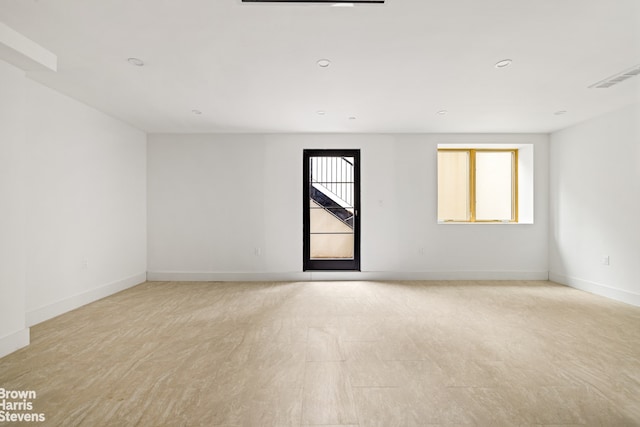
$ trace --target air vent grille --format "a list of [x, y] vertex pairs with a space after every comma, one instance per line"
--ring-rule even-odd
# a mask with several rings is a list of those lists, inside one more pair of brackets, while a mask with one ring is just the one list
[[616, 74], [598, 82], [591, 85], [589, 88], [609, 88], [633, 77], [640, 75], [640, 64], [633, 67], [622, 72]]

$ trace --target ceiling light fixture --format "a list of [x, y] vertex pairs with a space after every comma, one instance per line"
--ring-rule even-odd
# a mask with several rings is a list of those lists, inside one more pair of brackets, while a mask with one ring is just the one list
[[191, 110], [192, 113], [196, 115], [201, 115], [202, 113], [202, 111], [195, 109]]
[[316, 112], [317, 114], [322, 116], [326, 114], [326, 112], [321, 110], [319, 110]]
[[351, 116], [347, 119], [352, 120], [356, 120], [356, 117], [355, 116]]
[[321, 59], [317, 61], [317, 65], [322, 68], [328, 68], [331, 63], [331, 61], [327, 59]]
[[589, 88], [609, 88], [633, 77], [640, 75], [640, 64], [625, 70], [589, 86]]
[[559, 110], [561, 111], [557, 111], [553, 114], [556, 115], [563, 115], [567, 113], [567, 111], [563, 110]]
[[131, 64], [138, 67], [141, 67], [145, 65], [143, 61], [141, 59], [133, 57], [129, 58], [126, 60]]
[[311, 3], [324, 4], [328, 3], [332, 5], [336, 5], [353, 4], [357, 3], [360, 4], [384, 4], [386, 0], [242, 0], [242, 3]]
[[436, 113], [439, 115], [445, 115], [449, 112], [446, 110], [441, 110]]
[[510, 59], [506, 59], [500, 61], [495, 64], [495, 68], [504, 68], [508, 67], [512, 64], [512, 60]]

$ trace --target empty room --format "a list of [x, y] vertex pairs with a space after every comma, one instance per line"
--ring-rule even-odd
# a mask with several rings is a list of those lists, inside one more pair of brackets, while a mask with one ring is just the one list
[[277, 0], [0, 0], [0, 425], [97, 426], [379, 426], [640, 426], [640, 3], [636, 0]]

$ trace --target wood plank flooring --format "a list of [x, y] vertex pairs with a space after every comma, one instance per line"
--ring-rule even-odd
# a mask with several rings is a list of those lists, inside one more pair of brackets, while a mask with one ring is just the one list
[[148, 282], [32, 327], [32, 345], [0, 360], [0, 389], [37, 391], [33, 412], [46, 414], [46, 422], [37, 425], [66, 426], [381, 426], [640, 426], [640, 309], [549, 282], [530, 281], [398, 282], [200, 283]]

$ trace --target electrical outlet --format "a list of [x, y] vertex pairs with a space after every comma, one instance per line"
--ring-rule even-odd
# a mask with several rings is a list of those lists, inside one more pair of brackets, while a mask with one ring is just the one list
[[261, 254], [262, 252], [260, 247], [256, 247], [255, 249], [254, 247], [254, 255], [257, 256], [261, 256]]
[[607, 255], [603, 255], [601, 261], [602, 264], [607, 266], [610, 265], [610, 257]]

